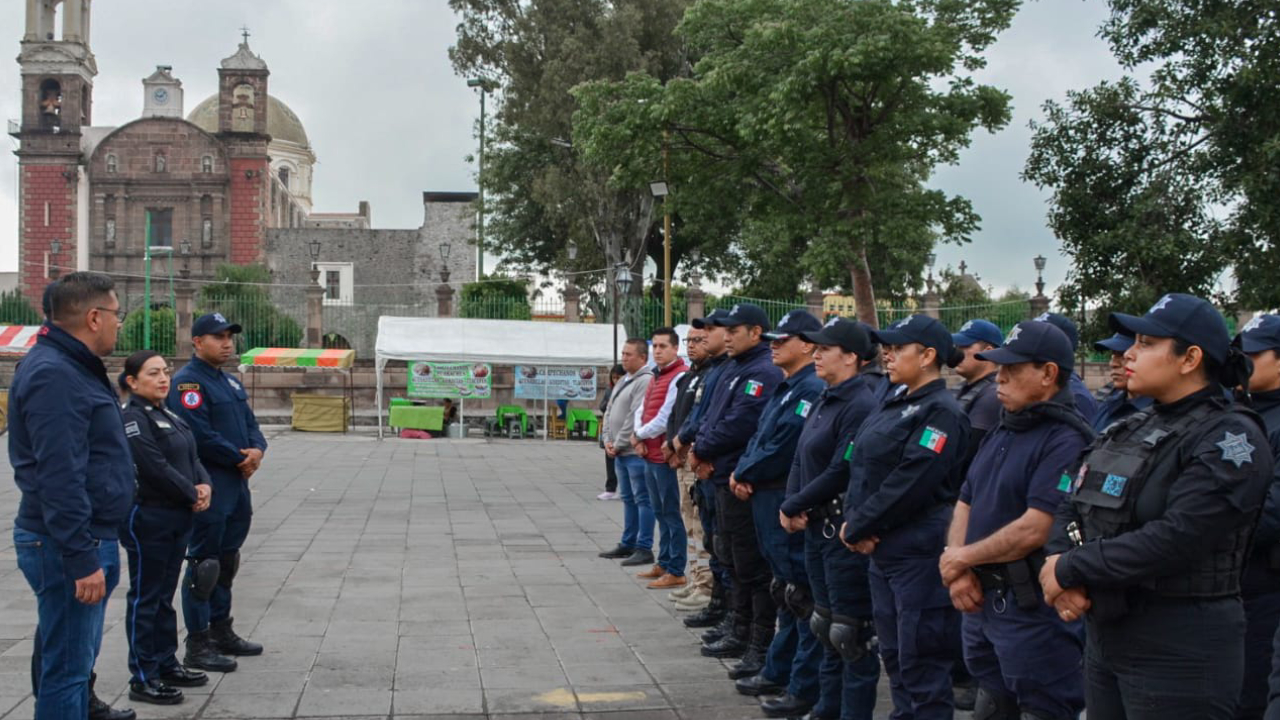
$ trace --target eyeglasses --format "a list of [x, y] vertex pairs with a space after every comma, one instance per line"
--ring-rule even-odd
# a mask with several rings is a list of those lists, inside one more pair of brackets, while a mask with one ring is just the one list
[[686, 338], [686, 344], [689, 345], [705, 344], [708, 340], [705, 338]]
[[121, 308], [113, 309], [101, 307], [95, 307], [94, 309], [104, 312], [114, 314], [120, 323], [123, 323], [127, 315], [127, 311]]

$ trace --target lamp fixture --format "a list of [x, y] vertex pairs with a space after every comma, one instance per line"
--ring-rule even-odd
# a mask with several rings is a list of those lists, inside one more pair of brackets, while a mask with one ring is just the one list
[[669, 194], [669, 187], [667, 182], [663, 181], [650, 182], [650, 187], [653, 197], [658, 198], [663, 198]]
[[313, 240], [308, 243], [308, 248], [311, 259], [314, 261], [318, 260], [320, 252], [321, 244], [320, 240]]

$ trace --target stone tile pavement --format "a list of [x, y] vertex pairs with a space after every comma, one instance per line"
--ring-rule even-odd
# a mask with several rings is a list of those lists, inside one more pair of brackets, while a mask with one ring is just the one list
[[[132, 703], [141, 718], [490, 718], [542, 720], [731, 720], [762, 717], [754, 699], [737, 696], [721, 662], [700, 657], [696, 635], [682, 627], [664, 593], [646, 590], [633, 574], [595, 553], [617, 542], [622, 505], [594, 499], [603, 484], [602, 454], [593, 443], [531, 440], [377, 441], [365, 436], [334, 436], [277, 432], [262, 470], [253, 480], [256, 514], [236, 586], [236, 630], [268, 647], [263, 657], [241, 659], [238, 672], [212, 676], [208, 687], [188, 690], [185, 704], [165, 708]], [[33, 598], [15, 563], [10, 528], [18, 497], [7, 461], [0, 466], [0, 507], [5, 516], [0, 537], [0, 718], [32, 718], [28, 672], [35, 615]], [[100, 695], [126, 706], [125, 578], [108, 605], [106, 633], [98, 666]], [[887, 709], [883, 687], [879, 717]]]

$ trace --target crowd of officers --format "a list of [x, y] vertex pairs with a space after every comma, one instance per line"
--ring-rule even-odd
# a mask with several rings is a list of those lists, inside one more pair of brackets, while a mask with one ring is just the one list
[[[958, 706], [978, 720], [1061, 720], [1087, 713], [1090, 720], [1280, 718], [1280, 635], [1280, 482], [1273, 459], [1280, 450], [1280, 316], [1259, 315], [1232, 340], [1223, 318], [1208, 301], [1185, 294], [1167, 294], [1143, 316], [1111, 314], [1112, 335], [1093, 346], [1111, 357], [1111, 384], [1095, 399], [1075, 370], [1079, 330], [1068, 318], [1052, 313], [1018, 324], [1006, 335], [993, 323], [975, 319], [952, 333], [933, 317], [913, 314], [880, 331], [837, 317], [824, 325], [803, 309], [790, 312], [774, 327], [761, 307], [744, 303], [693, 322], [687, 336], [689, 367], [675, 354], [672, 329], [656, 331], [652, 364], [643, 338], [628, 342], [602, 425], [605, 448], [614, 465], [626, 515], [620, 544], [600, 555], [651, 568], [641, 574], [682, 602], [697, 592], [686, 578], [685, 522], [672, 506], [685, 473], [698, 520], [689, 530], [710, 555], [709, 601], [684, 624], [704, 629], [702, 655], [739, 660], [728, 671], [740, 693], [758, 696], [766, 717], [855, 720], [872, 718], [881, 669], [888, 675], [895, 720], [951, 718]], [[962, 384], [950, 391], [942, 375], [953, 367]], [[654, 522], [659, 524], [660, 555], [653, 557]]]
[[[17, 561], [36, 598], [38, 617], [31, 673], [37, 720], [133, 720], [134, 711], [112, 708], [95, 694], [93, 669], [100, 653], [106, 602], [120, 578], [119, 547], [126, 549], [129, 586], [125, 616], [131, 700], [164, 705], [182, 703], [182, 688], [208, 684], [207, 671], [227, 673], [237, 668], [236, 656], [262, 655], [263, 646], [241, 638], [232, 627], [232, 589], [252, 515], [249, 480], [259, 468], [267, 446], [239, 381], [219, 368], [235, 354], [234, 336], [242, 329], [217, 313], [201, 316], [192, 324], [194, 358], [172, 378], [164, 357], [148, 349], [131, 355], [113, 384], [101, 359], [112, 353], [124, 314], [109, 276], [78, 271], [49, 286], [45, 294], [45, 320], [34, 346], [16, 369], [9, 404], [9, 454], [21, 498], [13, 534]], [[187, 635], [182, 663], [177, 659], [178, 631], [173, 601], [179, 585]]]

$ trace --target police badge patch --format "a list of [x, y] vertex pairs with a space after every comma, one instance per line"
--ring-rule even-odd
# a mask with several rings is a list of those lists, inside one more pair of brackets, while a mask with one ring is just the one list
[[127, 437], [135, 437], [141, 435], [138, 423], [136, 421], [132, 421], [124, 425], [124, 427]]
[[1232, 462], [1238, 469], [1245, 463], [1251, 463], [1255, 447], [1247, 441], [1247, 435], [1243, 433], [1235, 434], [1228, 431], [1224, 433], [1224, 438], [1215, 445], [1221, 449], [1223, 462]]

